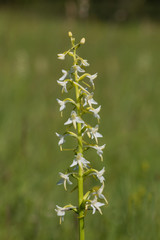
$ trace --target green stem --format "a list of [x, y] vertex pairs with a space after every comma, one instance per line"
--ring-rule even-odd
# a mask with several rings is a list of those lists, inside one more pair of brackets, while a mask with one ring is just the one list
[[[85, 239], [84, 234], [84, 210], [82, 206], [83, 196], [83, 170], [79, 165], [79, 170], [78, 187], [78, 197], [79, 215], [79, 240], [83, 240]], [[83, 153], [83, 145], [82, 138], [81, 127], [81, 123], [77, 123], [78, 139], [78, 149], [77, 154], [80, 153], [84, 154]], [[80, 117], [80, 99], [79, 101], [80, 91], [78, 85], [75, 85], [76, 98], [77, 108], [77, 113]], [[74, 65], [78, 64], [77, 63], [76, 54], [76, 49], [74, 49]], [[78, 84], [78, 79], [77, 70], [75, 72], [75, 80]]]

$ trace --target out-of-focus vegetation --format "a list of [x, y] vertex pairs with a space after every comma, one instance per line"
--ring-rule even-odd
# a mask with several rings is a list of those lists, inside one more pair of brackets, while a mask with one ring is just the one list
[[[67, 63], [63, 61], [58, 61], [56, 55], [69, 47], [69, 38], [67, 41], [67, 32], [71, 30], [78, 40], [86, 36], [86, 44], [78, 51], [92, 64], [89, 68], [90, 73], [99, 72], [98, 77], [95, 81], [96, 88], [95, 98], [102, 106], [100, 131], [104, 136], [103, 142], [107, 144], [104, 154], [104, 163], [106, 167], [106, 184], [105, 193], [109, 202], [108, 207], [103, 207], [103, 215], [88, 213], [86, 219], [86, 239], [129, 240], [153, 240], [160, 239], [160, 143], [159, 139], [160, 125], [160, 99], [159, 95], [160, 89], [160, 44], [160, 29], [158, 24], [143, 22], [135, 24], [117, 25], [96, 22], [88, 23], [69, 22], [50, 18], [49, 19], [24, 15], [20, 12], [0, 11], [0, 132], [0, 240], [40, 240], [77, 239], [77, 221], [72, 212], [67, 214], [64, 224], [60, 226], [54, 210], [56, 204], [63, 205], [69, 201], [76, 205], [76, 192], [70, 193], [71, 189], [66, 193], [61, 186], [56, 186], [59, 171], [64, 172], [69, 163], [73, 161], [73, 154], [69, 152], [65, 153], [58, 150], [56, 132], [62, 132], [63, 121], [60, 117], [59, 108], [55, 99], [60, 96], [60, 89], [56, 82], [61, 75], [61, 68], [67, 69]], [[102, 165], [98, 157], [89, 152], [88, 159], [93, 161], [97, 168], [101, 169]], [[66, 112], [63, 118], [67, 119], [68, 116]]]
[[50, 0], [0, 0], [0, 6], [15, 8], [26, 9], [31, 11], [35, 10], [39, 13], [50, 16], [56, 15], [62, 17], [67, 16], [67, 18], [76, 19], [74, 18], [87, 19], [95, 19], [108, 20], [116, 22], [125, 22], [129, 20], [145, 19], [149, 19], [160, 20], [160, 0], [133, 0], [135, 1], [127, 0], [69, 0], [60, 0], [56, 1]]

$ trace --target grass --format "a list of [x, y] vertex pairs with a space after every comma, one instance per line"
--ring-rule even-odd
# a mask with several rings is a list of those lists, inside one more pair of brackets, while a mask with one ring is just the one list
[[[105, 194], [109, 201], [109, 206], [103, 209], [103, 215], [88, 213], [86, 219], [86, 239], [129, 240], [151, 240], [160, 238], [160, 180], [159, 159], [160, 153], [159, 130], [160, 114], [159, 110], [160, 102], [159, 94], [160, 84], [159, 52], [160, 32], [159, 25], [144, 22], [119, 26], [105, 23], [87, 22], [89, 23], [68, 22], [58, 19], [49, 19], [25, 15], [15, 12], [0, 11], [0, 61], [1, 69], [0, 108], [0, 209], [0, 239], [7, 240], [25, 240], [32, 239], [44, 240], [69, 239], [71, 235], [76, 240], [78, 231], [76, 218], [71, 212], [65, 218], [65, 222], [61, 227], [54, 210], [56, 204], [63, 205], [71, 201], [76, 204], [76, 193], [64, 192], [61, 187], [56, 186], [59, 171], [63, 172], [73, 159], [73, 153], [60, 153], [57, 144], [57, 139], [54, 132], [61, 132], [64, 120], [60, 118], [59, 110], [55, 99], [60, 96], [60, 89], [56, 82], [61, 75], [61, 68], [67, 68], [69, 63], [57, 60], [56, 55], [69, 47], [67, 36], [68, 29], [72, 31], [78, 39], [86, 36], [86, 43], [80, 50], [81, 55], [92, 63], [88, 70], [91, 74], [98, 72], [99, 76], [96, 80], [95, 98], [102, 106], [100, 131], [104, 136], [102, 143], [106, 143], [107, 147], [104, 152], [104, 163], [106, 167], [106, 185]], [[88, 159], [94, 158], [94, 163], [100, 170], [103, 165], [91, 151], [88, 155]], [[69, 116], [65, 113], [65, 120]]]

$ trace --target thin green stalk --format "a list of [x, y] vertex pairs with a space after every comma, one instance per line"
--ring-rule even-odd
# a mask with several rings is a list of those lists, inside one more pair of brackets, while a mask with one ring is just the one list
[[[79, 165], [79, 170], [78, 187], [78, 197], [79, 215], [79, 240], [83, 240], [85, 239], [84, 232], [84, 209], [82, 208], [83, 194], [83, 170]], [[78, 139], [78, 149], [77, 154], [80, 153], [84, 154], [83, 153], [83, 145], [82, 140], [81, 127], [81, 123], [77, 123]], [[80, 104], [79, 99], [80, 91], [77, 85], [75, 85], [76, 98], [77, 108], [77, 113], [80, 117]], [[78, 64], [77, 63], [76, 54], [76, 48], [74, 51], [74, 65]], [[75, 81], [78, 82], [77, 69], [75, 72]]]

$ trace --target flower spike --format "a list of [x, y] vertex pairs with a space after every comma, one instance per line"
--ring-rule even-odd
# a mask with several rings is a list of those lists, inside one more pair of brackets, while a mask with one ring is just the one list
[[[99, 113], [101, 109], [101, 105], [93, 98], [95, 86], [94, 81], [97, 77], [97, 73], [92, 75], [86, 72], [86, 69], [89, 65], [88, 61], [79, 56], [77, 53], [78, 48], [82, 46], [85, 42], [85, 38], [82, 38], [76, 45], [72, 32], [68, 32], [68, 35], [71, 42], [71, 48], [63, 53], [58, 54], [58, 59], [65, 60], [66, 55], [72, 58], [73, 62], [70, 68], [67, 70], [62, 69], [62, 76], [56, 81], [61, 88], [63, 93], [66, 93], [67, 97], [63, 101], [61, 97], [57, 99], [61, 116], [63, 111], [67, 112], [68, 104], [71, 110], [68, 118], [64, 122], [65, 131], [63, 135], [56, 132], [58, 139], [58, 145], [62, 151], [62, 147], [68, 137], [73, 137], [69, 140], [76, 142], [73, 147], [63, 148], [64, 152], [69, 150], [73, 151], [74, 156], [72, 161], [65, 172], [66, 173], [59, 172], [60, 179], [56, 185], [63, 185], [66, 191], [68, 185], [73, 185], [76, 180], [76, 184], [71, 192], [78, 189], [78, 203], [76, 207], [70, 204], [63, 207], [57, 205], [55, 210], [59, 218], [60, 216], [60, 224], [64, 219], [66, 212], [72, 210], [78, 215], [80, 230], [80, 240], [84, 239], [84, 219], [87, 211], [92, 210], [93, 215], [97, 210], [101, 215], [102, 213], [101, 207], [108, 204], [107, 200], [103, 193], [105, 181], [105, 166], [99, 171], [93, 168], [94, 163], [94, 159], [89, 159], [86, 155], [86, 151], [89, 149], [95, 149], [99, 157], [103, 160], [103, 150], [107, 144], [99, 145], [98, 142], [103, 136], [99, 131], [99, 125], [92, 126], [92, 124], [86, 121], [87, 117], [85, 116], [90, 114], [91, 118], [96, 118], [99, 124], [100, 116]], [[92, 188], [85, 192], [84, 191], [84, 182], [88, 177], [92, 180], [91, 175], [96, 181], [100, 182], [100, 186]], [[71, 88], [73, 94], [69, 96]]]

